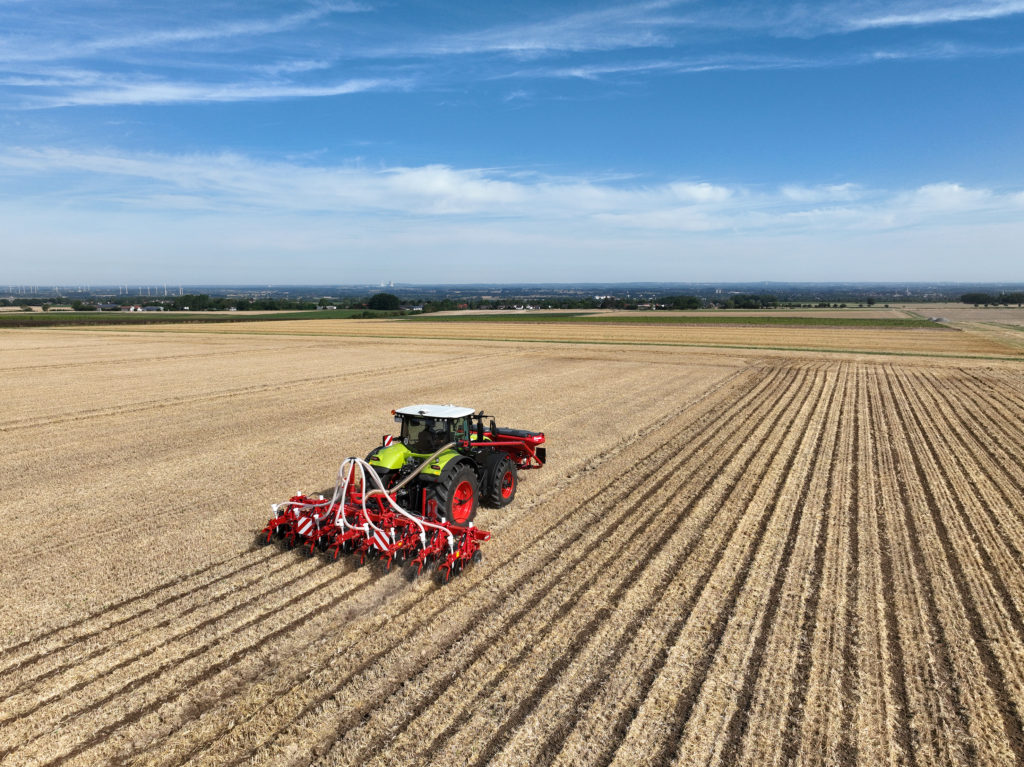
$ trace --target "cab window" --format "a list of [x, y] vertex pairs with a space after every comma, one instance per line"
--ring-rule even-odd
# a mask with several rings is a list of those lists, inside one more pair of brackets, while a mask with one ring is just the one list
[[470, 440], [470, 427], [468, 418], [458, 418], [451, 421], [452, 431], [452, 440]]
[[447, 422], [443, 419], [437, 419], [424, 417], [406, 416], [403, 420], [401, 437], [403, 442], [412, 452], [421, 454], [432, 453], [447, 442]]

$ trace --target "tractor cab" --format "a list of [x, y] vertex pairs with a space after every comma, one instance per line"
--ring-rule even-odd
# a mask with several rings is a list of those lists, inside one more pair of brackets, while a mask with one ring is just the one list
[[465, 441], [471, 438], [470, 418], [474, 413], [473, 409], [448, 405], [413, 405], [395, 411], [395, 420], [401, 423], [400, 441], [413, 455], [429, 455], [448, 443]]

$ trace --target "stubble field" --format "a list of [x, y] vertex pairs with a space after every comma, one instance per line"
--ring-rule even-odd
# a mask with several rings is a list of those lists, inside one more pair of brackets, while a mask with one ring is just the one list
[[[276, 323], [273, 332], [40, 330], [0, 333], [0, 370], [8, 403], [0, 421], [2, 610], [0, 614], [0, 764], [323, 764], [597, 765], [670, 764], [1007, 765], [1024, 762], [1024, 467], [1024, 380], [1021, 362], [631, 345], [615, 334], [590, 344], [363, 338]], [[250, 546], [273, 501], [328, 486], [341, 458], [366, 452], [390, 426], [389, 409], [416, 401], [455, 401], [496, 413], [499, 424], [545, 430], [551, 461], [542, 471], [526, 473], [514, 506], [482, 512], [478, 523], [494, 532], [482, 562], [446, 586]], [[980, 343], [963, 354], [993, 353], [989, 339], [936, 330]]]

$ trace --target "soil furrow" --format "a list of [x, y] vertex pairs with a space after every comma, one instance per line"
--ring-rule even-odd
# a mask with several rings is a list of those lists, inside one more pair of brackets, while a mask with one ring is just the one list
[[865, 597], [864, 639], [857, 662], [862, 672], [859, 686], [862, 692], [856, 719], [863, 726], [858, 730], [857, 749], [869, 763], [903, 765], [916, 763], [914, 738], [910, 726], [910, 706], [907, 682], [907, 670], [896, 612], [897, 578], [887, 516], [883, 511], [897, 504], [890, 486], [882, 482], [882, 477], [895, 477], [895, 472], [882, 445], [886, 439], [873, 385], [878, 370], [873, 367], [862, 373], [858, 382], [860, 401], [858, 428], [864, 442], [864, 455], [869, 466], [876, 467], [863, 486], [867, 502], [863, 508], [864, 527], [860, 535], [863, 581], [859, 586]]
[[[739, 550], [732, 554], [739, 562], [723, 559], [701, 581], [693, 609], [676, 621], [664, 657], [659, 659], [650, 691], [640, 708], [625, 713], [626, 734], [623, 741], [615, 746], [613, 762], [626, 763], [642, 753], [651, 764], [665, 764], [678, 745], [707, 673], [713, 662], [733, 609], [747, 580], [754, 560], [770, 522], [774, 508], [771, 502], [778, 485], [778, 479], [795, 458], [794, 445], [802, 439], [809, 423], [805, 421], [796, 435], [798, 420], [794, 417], [784, 424], [779, 441], [780, 449], [769, 466], [781, 465], [773, 475], [776, 479], [768, 483], [762, 482], [756, 491], [768, 497], [759, 513], [744, 515]], [[699, 609], [701, 615], [684, 646], [680, 641], [683, 632]], [[811, 395], [811, 389], [806, 389], [796, 407], [796, 412], [802, 411]]]
[[[692, 584], [688, 568], [683, 567], [683, 560], [672, 564], [670, 571], [676, 574], [676, 582], [672, 584], [661, 583], [651, 588], [658, 604], [643, 610], [645, 616], [643, 630], [650, 630], [649, 624], [666, 624], [660, 616], [675, 613], [679, 604], [684, 606], [680, 613], [686, 616], [701, 591], [685, 592]], [[599, 666], [591, 671], [592, 681], [581, 697], [566, 702], [563, 695], [551, 707], [561, 711], [581, 708], [589, 713], [592, 699], [600, 692], [611, 689], [607, 679], [602, 676]], [[556, 730], [538, 747], [536, 756], [530, 755], [531, 762], [547, 764], [562, 753], [571, 752], [580, 747], [576, 744], [569, 746], [562, 731]], [[707, 573], [712, 572], [726, 550], [742, 517], [742, 513], [735, 515], [717, 548], [710, 547], [715, 552]], [[745, 494], [752, 494], [763, 480], [782, 443], [780, 442], [774, 452], [769, 451], [763, 464], [764, 470], [756, 479], [746, 476], [742, 477]], [[620, 643], [607, 655], [607, 662], [628, 658], [637, 630], [625, 633]], [[543, 728], [546, 717], [540, 712], [532, 714], [530, 730], [523, 739], [528, 740], [537, 737], [532, 730]], [[698, 545], [703, 549], [708, 548], [703, 537], [687, 546], [683, 553], [687, 560]], [[571, 730], [571, 737], [583, 731], [580, 722], [571, 719], [564, 726]], [[709, 523], [708, 536], [712, 533], [714, 526], [722, 524], [723, 512], [718, 512]], [[747, 430], [744, 440], [756, 444], [764, 442], [763, 437]], [[522, 752], [506, 748], [507, 762], [514, 762], [513, 752], [518, 759]], [[726, 492], [726, 499], [737, 488], [738, 480]], [[745, 504], [741, 501], [736, 504], [737, 512], [746, 509]], [[611, 756], [609, 748], [600, 758], [607, 761]], [[652, 673], [642, 689], [646, 689], [654, 678]], [[615, 730], [622, 732], [626, 726], [624, 720]], [[635, 675], [638, 671], [633, 665], [627, 673]], [[624, 698], [616, 697], [615, 704], [621, 704]], [[597, 711], [604, 710], [599, 704]]]
[[[351, 599], [373, 581], [362, 581], [327, 602], [263, 635], [252, 644], [235, 650], [224, 658], [209, 665], [200, 673], [191, 678], [190, 682], [194, 684], [201, 680], [217, 674], [224, 669], [238, 662], [241, 658], [265, 647], [280, 637], [286, 635], [297, 627], [336, 607], [343, 602]], [[87, 739], [81, 739], [74, 748], [69, 751], [42, 763], [42, 767], [53, 767], [66, 764], [108, 738], [116, 731], [158, 710], [169, 701], [181, 695], [186, 685], [181, 685], [170, 692], [155, 698], [136, 710], [122, 716], [112, 723], [100, 725], [95, 735]]]
[[[196, 578], [243, 555], [236, 554], [224, 560], [217, 561], [167, 581], [142, 593], [125, 598], [100, 610], [63, 625], [46, 630], [38, 634], [18, 641], [0, 651], [0, 657], [8, 655], [27, 647], [34, 646], [62, 632], [76, 629], [91, 621], [100, 619], [116, 611], [133, 604], [144, 601], [160, 592]], [[0, 670], [0, 675], [4, 675], [25, 665], [34, 662], [48, 653], [58, 651], [67, 645], [39, 650], [34, 654], [17, 660]], [[114, 624], [108, 624], [89, 633], [77, 635], [67, 642], [73, 643], [102, 632]], [[178, 597], [172, 597], [169, 601], [160, 605], [168, 603]], [[133, 616], [129, 616], [124, 620], [131, 620]], [[154, 608], [146, 608], [147, 612]]]
[[[166, 628], [195, 613], [234, 596], [239, 586], [229, 580], [257, 565], [272, 565], [268, 573], [261, 573], [243, 584], [242, 588], [265, 578], [281, 569], [281, 563], [269, 558], [260, 558], [237, 570], [220, 576], [176, 597], [168, 603], [181, 610], [167, 609], [167, 605], [160, 605], [161, 609], [146, 610], [127, 620], [113, 624], [94, 634], [54, 650], [40, 658], [47, 663], [36, 663], [28, 675], [9, 674], [4, 677], [1, 694], [12, 695], [17, 694], [24, 695], [40, 685], [72, 669], [81, 669], [84, 664], [107, 653], [123, 651], [125, 644], [143, 635]], [[143, 619], [147, 617], [160, 618], [151, 623]], [[7, 704], [9, 697], [0, 701], [0, 707]], [[173, 638], [192, 629], [185, 629]], [[123, 633], [112, 629], [126, 629]], [[0, 726], [7, 721], [0, 719]], [[160, 639], [161, 644], [168, 640]], [[213, 593], [204, 594], [208, 590]]]
[[[989, 368], [982, 373], [969, 369], [964, 369], [965, 374], [987, 390], [996, 398], [1002, 400], [1007, 407], [1019, 411], [1024, 408], [1024, 389], [1020, 385], [1020, 375], [1008, 375], [1004, 372], [997, 369]], [[989, 377], [988, 381], [984, 380], [983, 375]]]
[[[891, 521], [893, 534], [905, 537], [904, 543], [907, 560], [904, 565], [920, 601], [915, 615], [904, 614], [901, 626], [909, 631], [922, 631], [922, 636], [903, 636], [904, 653], [914, 653], [922, 669], [907, 679], [919, 686], [909, 687], [912, 695], [908, 716], [920, 712], [928, 725], [917, 727], [915, 744], [920, 754], [933, 763], [952, 762], [974, 764], [978, 757], [976, 741], [972, 737], [964, 695], [971, 695], [970, 681], [955, 663], [948, 638], [950, 628], [942, 618], [955, 608], [943, 584], [945, 574], [934, 554], [931, 536], [926, 532], [928, 507], [921, 484], [915, 481], [914, 463], [909, 444], [911, 438], [893, 396], [892, 383], [886, 368], [877, 375], [877, 401], [893, 472], [898, 512]], [[929, 684], [924, 684], [925, 674], [932, 677]]]
[[[36, 684], [29, 686], [3, 701], [5, 708], [9, 702], [14, 709], [19, 701], [27, 698], [30, 703], [27, 707], [12, 712], [0, 720], [0, 728], [18, 719], [24, 719], [55, 700], [65, 707], [69, 696], [116, 673], [122, 682], [126, 674], [118, 673], [158, 653], [170, 654], [175, 645], [256, 604], [267, 597], [267, 592], [286, 589], [308, 578], [308, 573], [286, 565], [255, 582], [255, 592], [245, 592], [241, 601], [227, 608], [204, 617], [194, 624], [183, 627], [175, 625], [175, 631], [168, 636], [152, 635], [151, 631], [170, 625], [170, 620], [153, 627], [142, 635], [143, 644], [140, 648], [130, 644], [131, 638], [111, 639], [112, 646], [102, 646], [86, 657], [74, 660], [48, 674], [52, 675], [64, 668], [71, 668], [78, 681], [65, 686], [51, 684], [41, 698], [30, 695]], [[187, 610], [186, 614], [215, 605], [220, 600], [212, 600], [206, 603], [200, 603]], [[107, 662], [90, 669], [85, 665], [87, 661], [102, 655]], [[281, 573], [294, 575], [280, 583], [275, 583], [272, 578]], [[209, 643], [217, 641], [222, 634], [216, 632]], [[240, 596], [230, 592], [225, 596]], [[120, 691], [113, 691], [110, 695], [117, 695]]]
[[794, 700], [790, 715], [800, 724], [795, 732], [793, 728], [783, 755], [784, 760], [812, 765], [832, 763], [847, 767], [857, 764], [858, 752], [855, 731], [856, 696], [858, 692], [857, 641], [859, 625], [860, 539], [859, 530], [861, 444], [859, 366], [855, 366], [851, 374], [854, 380], [849, 392], [850, 407], [844, 413], [842, 421], [843, 436], [839, 460], [841, 465], [835, 478], [833, 495], [840, 498], [841, 517], [836, 523], [836, 534], [827, 545], [826, 560], [822, 567], [835, 573], [833, 579], [822, 585], [826, 594], [842, 595], [842, 602], [835, 606], [826, 599], [818, 602], [817, 621], [828, 630], [821, 632], [821, 640], [811, 649], [807, 701]]
[[[894, 373], [887, 380], [891, 394], [896, 406], [894, 410], [907, 438], [906, 444], [934, 529], [943, 551], [945, 565], [949, 568], [951, 576], [948, 580], [956, 590], [974, 647], [980, 660], [981, 672], [988, 685], [1000, 718], [1007, 745], [1017, 763], [1024, 763], [1024, 727], [1013, 696], [1006, 685], [1004, 665], [1000, 663], [989, 642], [989, 632], [970, 585], [974, 579], [965, 570], [965, 565], [956, 551], [963, 547], [954, 545], [941, 507], [934, 494], [937, 485], [929, 481], [921, 449], [917, 447], [909, 421], [913, 420], [920, 433], [927, 434], [917, 415], [907, 403], [907, 393], [901, 389], [904, 398], [897, 397], [894, 387], [900, 385]], [[989, 722], [981, 721], [969, 746], [968, 758], [972, 764], [977, 762], [977, 748], [996, 751], [986, 754], [997, 765], [1008, 755], [992, 741]], [[988, 701], [974, 699], [969, 709], [980, 719], [984, 714]], [[975, 678], [972, 673], [977, 673], [977, 666], [973, 663], [970, 671], [964, 670], [962, 677], [964, 686]], [[959, 708], [962, 718], [968, 718], [967, 708], [962, 701]], [[957, 510], [962, 517], [964, 513], [961, 506]], [[961, 652], [957, 656], [963, 659], [965, 654]]]
[[[300, 616], [269, 632], [251, 631], [264, 623], [280, 619], [290, 607], [300, 604], [316, 593], [329, 591], [339, 582], [331, 576], [308, 588], [223, 631], [174, 658], [156, 657], [154, 667], [122, 683], [112, 692], [102, 688], [95, 691], [100, 697], [89, 701], [82, 707], [69, 712], [66, 708], [56, 711], [56, 721], [32, 722], [32, 735], [17, 734], [21, 750], [31, 746], [47, 736], [50, 727], [59, 726], [66, 730], [72, 727], [96, 733], [91, 737], [83, 737], [74, 748], [45, 763], [56, 764], [71, 759], [101, 741], [111, 733], [161, 705], [215, 672], [222, 664], [229, 665], [243, 655], [255, 651], [298, 625], [307, 621], [325, 609], [325, 605], [314, 605]], [[138, 709], [123, 713], [125, 706], [107, 706], [113, 701], [122, 699], [166, 674], [185, 675], [169, 693], [162, 694]], [[211, 647], [226, 649], [240, 639], [248, 630], [252, 634], [247, 645], [242, 639], [241, 648], [231, 653], [226, 661], [218, 661], [208, 665], [198, 664], [199, 668], [190, 672], [187, 665], [191, 661], [211, 655]], [[326, 604], [331, 606], [351, 597], [371, 581], [350, 585]], [[14, 723], [27, 729], [31, 723], [24, 717]], [[143, 701], [126, 699], [129, 709]], [[112, 723], [102, 721], [111, 714], [118, 718]], [[62, 698], [58, 704], [67, 705]]]
[[792, 761], [796, 754], [811, 672], [812, 650], [820, 640], [820, 633], [831, 633], [833, 615], [818, 621], [818, 605], [827, 575], [825, 567], [827, 545], [836, 537], [841, 521], [839, 493], [832, 493], [842, 437], [840, 423], [849, 405], [847, 401], [848, 366], [844, 365], [837, 370], [837, 380], [827, 379], [828, 402], [811, 416], [823, 421], [813, 447], [813, 458], [795, 505], [803, 519], [796, 522], [802, 545], [793, 544], [783, 556], [767, 614], [763, 621], [744, 675], [745, 683], [726, 730], [731, 740], [719, 749], [725, 762], [733, 761], [742, 753], [767, 754], [781, 749], [785, 761]]
[[[994, 481], [984, 461], [974, 459], [966, 443], [966, 437], [960, 430], [960, 423], [936, 397], [934, 391], [914, 392], [920, 407], [914, 411], [919, 430], [924, 428], [923, 421], [941, 419], [939, 427], [944, 433], [952, 436], [947, 453], [952, 459], [953, 467], [939, 459], [934, 447], [929, 447], [932, 458], [941, 474], [968, 538], [976, 544], [975, 551], [993, 586], [999, 593], [1001, 605], [1017, 635], [1017, 643], [1024, 641], [1024, 622], [1019, 601], [1024, 593], [1024, 581], [1021, 577], [1024, 555], [1014, 539], [1024, 540], [1024, 528], [1016, 524], [1020, 519], [1018, 515], [1000, 513], [1000, 509], [1010, 509], [1014, 502]], [[900, 379], [904, 392], [909, 394], [913, 389], [905, 379]], [[931, 405], [922, 400], [928, 394]]]
[[[734, 763], [738, 757], [752, 711], [759, 679], [782, 599], [783, 590], [793, 574], [801, 578], [822, 525], [820, 513], [805, 513], [808, 504], [817, 509], [825, 489], [816, 470], [823, 455], [830, 455], [832, 451], [823, 449], [827, 426], [817, 414], [832, 411], [836, 392], [829, 372], [818, 373], [813, 402], [803, 416], [803, 432], [792, 448], [774, 495], [767, 504], [767, 514], [772, 518], [764, 541], [751, 563], [751, 576], [738, 597], [733, 618], [726, 627], [715, 658], [698, 693], [698, 698], [681, 732], [672, 761], [704, 759], [714, 762]], [[785, 698], [785, 684], [791, 672], [770, 685], [774, 692], [770, 699], [779, 701]], [[726, 678], [734, 680], [732, 695], [721, 695], [719, 686], [707, 682]], [[795, 633], [794, 627], [784, 631], [779, 627], [785, 641]], [[789, 569], [795, 552], [803, 565]], [[787, 661], [796, 658], [792, 652], [785, 652]]]
[[[994, 484], [1009, 498], [1017, 498], [1024, 490], [1024, 468], [1020, 465], [1016, 456], [1007, 451], [1013, 446], [1018, 449], [1022, 447], [1019, 442], [1021, 431], [1024, 426], [1020, 418], [1004, 411], [968, 382], [961, 381], [956, 393], [962, 402], [954, 402], [938, 379], [932, 378], [932, 391], [945, 401], [949, 409], [961, 423], [965, 432], [989, 457], [990, 461], [986, 469]], [[1011, 500], [1006, 506], [1013, 510], [1014, 504]], [[1003, 476], [1002, 482], [996, 479], [996, 474]], [[991, 413], [999, 414], [999, 418], [992, 417]]]

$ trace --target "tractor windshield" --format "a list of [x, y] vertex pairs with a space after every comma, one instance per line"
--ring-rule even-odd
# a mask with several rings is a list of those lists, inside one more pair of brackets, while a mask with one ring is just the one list
[[423, 417], [407, 416], [403, 419], [401, 437], [403, 442], [413, 453], [424, 454], [432, 453], [448, 442], [448, 420]]

